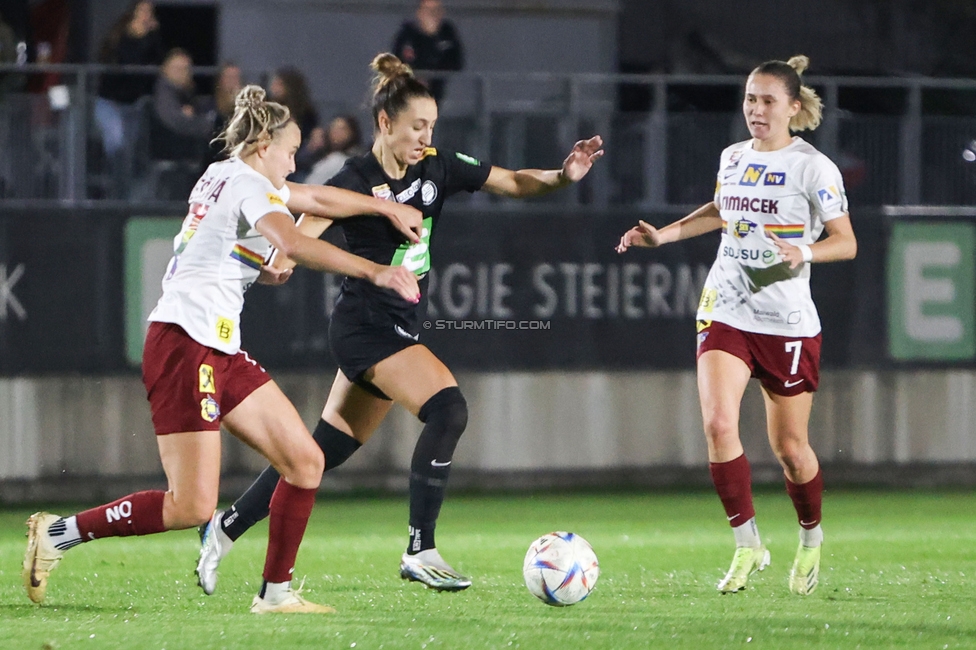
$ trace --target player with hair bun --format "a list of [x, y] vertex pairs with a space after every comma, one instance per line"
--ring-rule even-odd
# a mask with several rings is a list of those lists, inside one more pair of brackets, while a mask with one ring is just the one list
[[236, 97], [234, 114], [221, 137], [231, 158], [210, 165], [189, 195], [189, 213], [174, 241], [174, 252], [162, 284], [163, 294], [150, 316], [143, 357], [143, 377], [168, 490], [145, 490], [66, 518], [42, 512], [30, 517], [23, 577], [29, 598], [38, 604], [45, 599], [48, 575], [58, 565], [66, 549], [99, 538], [144, 535], [194, 527], [208, 521], [217, 503], [220, 468], [220, 425], [266, 457], [282, 476], [272, 487], [270, 530], [262, 586], [251, 607], [253, 613], [329, 613], [333, 608], [308, 602], [291, 587], [291, 574], [323, 470], [324, 458], [293, 406], [263, 368], [240, 349], [240, 318], [246, 290], [255, 282], [279, 284], [292, 272], [263, 265], [272, 246], [308, 268], [345, 274], [368, 286], [380, 287], [408, 305], [420, 300], [417, 278], [402, 267], [383, 265], [351, 254], [299, 231], [290, 211], [341, 217], [366, 213], [387, 216], [391, 230], [416, 241], [421, 215], [415, 209], [340, 189], [287, 183], [285, 178], [293, 172], [301, 135], [287, 108], [267, 100], [260, 86], [247, 86]]
[[745, 83], [743, 111], [751, 138], [726, 148], [721, 155], [714, 199], [678, 221], [659, 230], [643, 221], [623, 235], [617, 249], [621, 254], [633, 246], [655, 247], [717, 230], [722, 232], [718, 255], [705, 282], [698, 313], [697, 375], [712, 478], [732, 527], [737, 547], [730, 569], [717, 588], [724, 593], [744, 589], [751, 573], [768, 565], [770, 557], [759, 536], [751, 492], [751, 471], [740, 440], [738, 425], [741, 399], [751, 376], [762, 383], [770, 444], [784, 470], [787, 489], [798, 515], [800, 543], [788, 580], [791, 593], [809, 595], [817, 587], [823, 534], [820, 524], [823, 483], [818, 460], [808, 441], [808, 423], [819, 376], [821, 325], [810, 291], [810, 264], [853, 259], [857, 249], [840, 172], [833, 162], [791, 131], [814, 129], [820, 124], [822, 104], [814, 91], [802, 84], [801, 75], [810, 62], [804, 55], [785, 61], [769, 61], [754, 69]]
[[[466, 401], [452, 373], [420, 340], [424, 307], [350, 277], [345, 279], [330, 322], [329, 341], [339, 369], [313, 437], [325, 453], [326, 472], [339, 466], [370, 438], [396, 401], [425, 424], [411, 460], [408, 547], [401, 557], [400, 576], [437, 590], [454, 591], [467, 588], [472, 583], [444, 561], [435, 546], [434, 533], [456, 445], [469, 419]], [[577, 142], [560, 169], [514, 171], [488, 165], [462, 153], [433, 148], [431, 140], [439, 111], [429, 89], [394, 55], [387, 53], [375, 57], [372, 109], [375, 137], [372, 150], [350, 160], [328, 184], [419, 208], [424, 214], [422, 243], [412, 244], [382, 222], [363, 218], [345, 219], [341, 225], [351, 251], [379, 263], [399, 265], [416, 273], [426, 294], [432, 247], [445, 198], [460, 192], [481, 190], [512, 197], [538, 196], [580, 181], [603, 152], [600, 136]], [[227, 512], [217, 512], [205, 531], [198, 567], [201, 587], [209, 594], [215, 589], [218, 565], [236, 539], [265, 516], [279, 473], [269, 467]], [[319, 236], [330, 223], [324, 219], [307, 219], [301, 225], [306, 234]], [[288, 260], [276, 260], [275, 267], [287, 268]]]

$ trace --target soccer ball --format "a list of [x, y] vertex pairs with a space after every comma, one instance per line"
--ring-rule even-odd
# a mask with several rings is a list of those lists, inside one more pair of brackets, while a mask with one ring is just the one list
[[557, 531], [547, 534], [532, 542], [526, 554], [523, 566], [523, 574], [526, 586], [531, 593], [547, 604], [555, 606], [568, 606], [580, 602], [588, 596], [594, 587], [599, 575], [599, 567], [597, 558], [590, 544], [580, 536], [570, 532]]

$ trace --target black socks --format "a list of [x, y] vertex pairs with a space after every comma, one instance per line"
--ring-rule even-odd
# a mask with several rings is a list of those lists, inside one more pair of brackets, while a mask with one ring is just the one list
[[466, 427], [468, 414], [466, 402], [459, 388], [449, 386], [433, 396], [421, 407], [418, 417], [425, 425], [415, 448], [411, 464], [410, 487], [410, 538], [407, 553], [414, 554], [434, 547], [434, 530], [444, 497], [454, 451], [461, 435]]

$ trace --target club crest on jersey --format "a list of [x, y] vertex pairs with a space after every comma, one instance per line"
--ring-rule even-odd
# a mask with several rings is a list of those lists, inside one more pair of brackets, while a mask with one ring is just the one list
[[383, 185], [374, 186], [371, 190], [373, 196], [378, 199], [391, 201], [395, 200], [392, 190], [388, 184], [381, 184]]
[[213, 422], [220, 417], [220, 409], [218, 404], [210, 395], [201, 400], [201, 417], [207, 422]]
[[740, 185], [747, 186], [756, 186], [766, 168], [766, 165], [749, 164], [744, 171], [739, 183]]
[[785, 186], [786, 176], [784, 172], [770, 172], [765, 175], [764, 182], [764, 186]]
[[438, 193], [436, 185], [432, 181], [428, 180], [423, 183], [421, 190], [421, 195], [424, 206], [429, 206], [436, 200]]
[[735, 222], [733, 228], [733, 234], [738, 238], [744, 238], [755, 230], [758, 224], [754, 222], [744, 219], [742, 219]]

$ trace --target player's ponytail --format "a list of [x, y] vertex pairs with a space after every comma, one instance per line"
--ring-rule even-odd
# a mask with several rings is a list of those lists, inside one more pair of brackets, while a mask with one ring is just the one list
[[376, 56], [369, 67], [375, 72], [373, 84], [372, 113], [375, 127], [379, 128], [379, 115], [381, 111], [385, 111], [390, 120], [394, 120], [399, 113], [406, 108], [410, 100], [416, 97], [434, 98], [429, 89], [415, 77], [411, 68], [392, 53], [383, 53]]
[[291, 121], [291, 116], [288, 108], [278, 103], [266, 101], [266, 93], [259, 85], [247, 85], [239, 92], [235, 99], [235, 111], [222, 132], [212, 142], [224, 141], [224, 151], [233, 156], [241, 156], [250, 148], [274, 137], [275, 133]]
[[822, 118], [822, 101], [813, 89], [802, 84], [801, 75], [808, 67], [810, 62], [808, 56], [798, 55], [790, 58], [787, 62], [779, 61], [769, 61], [762, 64], [752, 71], [752, 75], [761, 74], [773, 76], [780, 80], [784, 85], [790, 100], [800, 102], [800, 111], [791, 118], [789, 126], [791, 131], [814, 130], [820, 125]]

